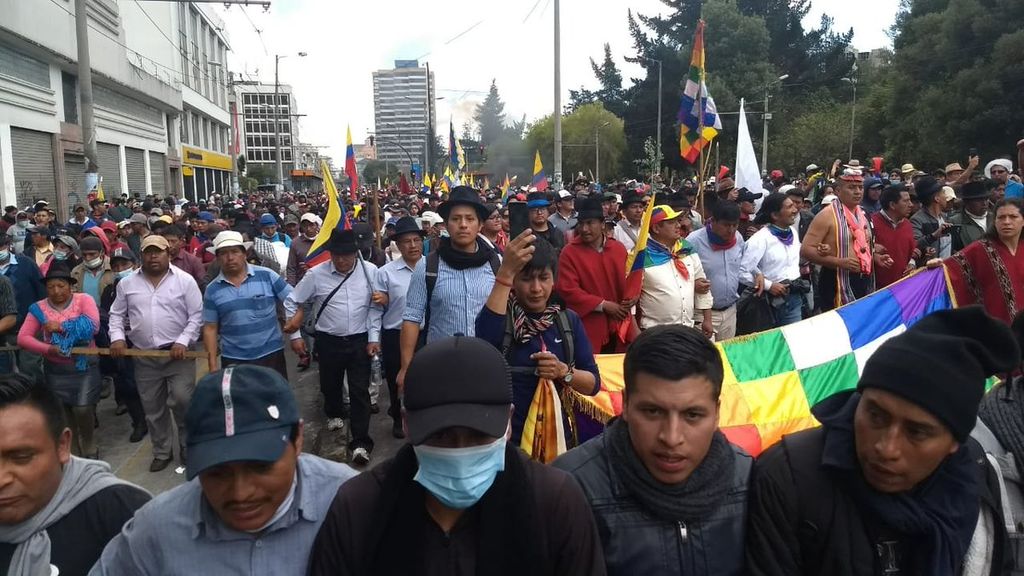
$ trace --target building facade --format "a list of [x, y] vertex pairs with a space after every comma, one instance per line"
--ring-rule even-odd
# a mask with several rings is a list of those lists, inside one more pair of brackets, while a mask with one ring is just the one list
[[190, 201], [203, 200], [214, 194], [222, 195], [231, 190], [233, 164], [231, 134], [232, 118], [229, 109], [229, 75], [226, 69], [227, 54], [230, 49], [223, 21], [208, 6], [186, 3], [176, 4], [177, 20], [177, 42], [181, 48], [180, 65], [183, 71], [181, 84], [182, 108], [179, 124], [180, 154], [181, 161], [180, 186], [182, 197]]
[[435, 116], [434, 97], [434, 74], [430, 73], [415, 60], [397, 60], [393, 70], [380, 70], [372, 73], [374, 102], [376, 159], [406, 166], [425, 163], [430, 122]]
[[[46, 199], [65, 219], [74, 205], [87, 203], [80, 95], [78, 84], [74, 2], [58, 0], [51, 2], [0, 0], [0, 115], [0, 204], [24, 207]], [[95, 136], [98, 152], [98, 171], [106, 197], [174, 193], [175, 185], [171, 173], [180, 167], [176, 122], [182, 106], [180, 58], [176, 45], [168, 40], [176, 29], [175, 7], [169, 3], [140, 3], [112, 0], [88, 0], [88, 27], [94, 98]]]
[[279, 84], [275, 100], [275, 85], [250, 82], [240, 82], [235, 85], [237, 105], [242, 118], [238, 124], [239, 142], [246, 159], [247, 172], [251, 174], [254, 167], [262, 167], [269, 168], [271, 174], [275, 175], [271, 180], [276, 181], [276, 138], [274, 122], [278, 122], [278, 133], [281, 139], [282, 169], [286, 184], [295, 165], [295, 146], [298, 142], [297, 108], [290, 84]]

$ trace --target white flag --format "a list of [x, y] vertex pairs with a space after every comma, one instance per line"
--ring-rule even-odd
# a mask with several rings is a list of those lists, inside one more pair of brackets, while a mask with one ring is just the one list
[[[735, 187], [740, 188], [746, 188], [753, 193], [764, 193], [761, 176], [751, 138], [744, 109], [744, 102], [741, 98], [739, 114], [739, 123], [736, 160], [735, 165]], [[763, 198], [755, 201], [755, 206], [759, 209]]]

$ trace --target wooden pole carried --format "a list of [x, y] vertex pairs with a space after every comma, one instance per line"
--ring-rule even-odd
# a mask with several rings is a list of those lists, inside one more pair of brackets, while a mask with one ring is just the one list
[[[124, 356], [136, 357], [159, 358], [171, 358], [171, 350], [147, 350], [141, 349], [129, 348], [124, 350]], [[105, 356], [110, 355], [110, 348], [73, 347], [71, 351], [71, 355], [82, 355]], [[185, 351], [185, 358], [207, 358], [207, 353], [204, 351]], [[0, 348], [0, 353], [18, 351], [20, 348], [16, 346], [4, 346]]]

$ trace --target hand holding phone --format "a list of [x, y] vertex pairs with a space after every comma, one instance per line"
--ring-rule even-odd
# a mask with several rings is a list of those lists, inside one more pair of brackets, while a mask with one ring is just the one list
[[527, 204], [522, 202], [508, 203], [509, 223], [510, 238], [516, 238], [524, 231], [530, 228], [529, 208]]

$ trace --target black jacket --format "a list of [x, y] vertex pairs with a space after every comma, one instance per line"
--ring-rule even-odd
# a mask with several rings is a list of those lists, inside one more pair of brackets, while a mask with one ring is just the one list
[[[750, 576], [818, 576], [880, 576], [884, 574], [873, 536], [884, 530], [872, 518], [864, 516], [833, 472], [821, 467], [825, 433], [823, 427], [788, 435], [778, 444], [765, 451], [756, 462], [751, 483], [746, 558]], [[970, 440], [968, 446], [985, 480], [981, 484], [982, 511], [992, 514], [995, 528], [992, 575], [1009, 574], [1006, 562], [1007, 537], [991, 469], [979, 445]]]
[[743, 556], [748, 484], [753, 458], [734, 445], [735, 470], [732, 478], [725, 479], [731, 486], [725, 502], [711, 517], [699, 524], [680, 525], [654, 518], [630, 496], [611, 466], [604, 434], [556, 459], [554, 466], [572, 474], [581, 485], [594, 513], [603, 546], [607, 571], [610, 576], [618, 575], [669, 576], [674, 575], [697, 576], [728, 576], [745, 574]]

